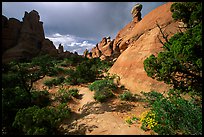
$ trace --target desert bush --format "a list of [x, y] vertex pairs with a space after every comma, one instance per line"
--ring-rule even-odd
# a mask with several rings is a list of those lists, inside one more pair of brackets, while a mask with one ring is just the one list
[[106, 87], [109, 89], [114, 90], [118, 89], [117, 88], [117, 87], [113, 82], [113, 80], [108, 79], [104, 79], [102, 80], [98, 80], [94, 82], [90, 85], [88, 86], [91, 91], [95, 90], [93, 91], [99, 91]]
[[66, 80], [66, 83], [72, 85], [76, 85], [82, 83], [92, 82], [96, 79], [98, 72], [97, 67], [96, 69], [95, 65], [91, 64], [91, 62], [85, 61], [87, 62], [83, 62], [79, 64], [76, 68], [76, 70], [71, 69], [66, 72], [69, 75]]
[[50, 76], [57, 76], [61, 73], [65, 73], [65, 70], [62, 68], [58, 67], [54, 66], [56, 67], [51, 67], [49, 71], [48, 73], [47, 71], [47, 75]]
[[75, 70], [71, 69], [67, 70], [66, 69], [66, 74], [70, 75], [65, 79], [65, 82], [70, 85], [75, 85], [79, 84], [79, 79], [78, 74]]
[[57, 78], [50, 80], [45, 81], [44, 84], [50, 88], [50, 87], [59, 85], [60, 84], [64, 82], [65, 78], [64, 77], [61, 77]]
[[61, 104], [56, 108], [50, 107], [52, 108], [43, 107], [45, 108], [40, 108], [37, 106], [30, 107], [25, 109], [20, 109], [17, 113], [15, 119], [14, 123], [13, 121], [13, 126], [18, 128], [23, 131], [25, 135], [53, 135], [57, 133], [57, 129], [59, 125], [59, 124], [63, 119], [71, 117], [70, 116], [70, 109], [65, 105], [67, 104]]
[[160, 93], [155, 91], [145, 92], [142, 91], [141, 94], [144, 95], [145, 99], [142, 101], [145, 101], [149, 103], [149, 105], [152, 105], [153, 104], [155, 100], [162, 98], [164, 96]]
[[77, 89], [69, 89], [68, 91], [71, 96], [76, 97], [79, 95], [79, 90]]
[[129, 91], [125, 91], [124, 93], [119, 95], [119, 98], [122, 100], [129, 101], [133, 101], [135, 99], [133, 94]]
[[113, 82], [112, 80], [104, 79], [102, 80], [98, 80], [94, 82], [90, 85], [89, 84], [89, 88], [91, 91], [95, 91], [94, 95], [94, 99], [100, 102], [103, 102], [107, 100], [105, 99], [107, 99], [113, 96], [113, 95], [112, 91], [116, 89], [117, 89], [117, 87]]
[[158, 134], [165, 135], [173, 135], [177, 134], [190, 135], [202, 135], [202, 107], [195, 104], [191, 101], [186, 100], [181, 97], [178, 96], [178, 92], [172, 89], [170, 90], [169, 91], [169, 95], [166, 97], [161, 96], [163, 97], [158, 98], [153, 102], [151, 111], [148, 112], [141, 121], [142, 121], [142, 129], [147, 130], [147, 129], [151, 129], [158, 133]]
[[103, 88], [103, 89], [99, 91], [95, 91], [94, 95], [94, 99], [100, 102], [104, 102], [109, 98], [114, 96], [114, 95], [111, 90], [112, 89], [110, 89], [106, 87]]
[[62, 89], [59, 89], [57, 93], [57, 97], [54, 99], [58, 100], [63, 103], [67, 103], [70, 99], [71, 101], [71, 94], [69, 93], [70, 92], [65, 89], [61, 88]]
[[33, 105], [38, 105], [36, 106], [43, 107], [48, 106], [51, 102], [50, 103], [49, 92], [46, 90], [42, 91], [38, 91], [34, 90], [31, 92], [32, 96], [32, 100], [31, 100]]

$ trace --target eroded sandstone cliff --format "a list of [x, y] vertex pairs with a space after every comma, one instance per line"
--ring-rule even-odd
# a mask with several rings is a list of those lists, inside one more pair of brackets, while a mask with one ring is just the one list
[[40, 17], [38, 12], [34, 10], [30, 11], [32, 12], [25, 12], [22, 22], [14, 18], [8, 18], [2, 15], [2, 62], [5, 63], [14, 60], [30, 59], [40, 54], [48, 54], [54, 56], [55, 56], [59, 53], [51, 40], [45, 38], [43, 26], [43, 22], [40, 21]]
[[112, 74], [117, 74], [120, 78], [120, 83], [126, 87], [133, 92], [138, 93], [141, 91], [147, 91], [156, 90], [161, 92], [167, 90], [169, 86], [162, 82], [157, 81], [147, 76], [146, 72], [145, 72], [143, 63], [145, 59], [152, 54], [156, 54], [155, 55], [159, 52], [163, 50], [162, 47], [163, 46], [159, 40], [165, 41], [164, 40], [160, 31], [157, 25], [161, 26], [162, 30], [165, 35], [168, 35], [168, 39], [175, 33], [179, 32], [179, 27], [178, 29], [179, 23], [172, 20], [172, 14], [170, 11], [171, 2], [169, 2], [155, 9], [148, 14], [140, 21], [134, 24], [134, 20], [131, 22], [121, 30], [115, 40], [115, 44], [113, 44], [113, 47], [117, 45], [122, 52], [121, 53], [117, 60], [108, 72]]

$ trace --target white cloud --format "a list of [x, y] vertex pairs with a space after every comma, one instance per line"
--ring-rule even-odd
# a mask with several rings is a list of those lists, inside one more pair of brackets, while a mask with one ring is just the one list
[[67, 51], [65, 50], [69, 51], [74, 52], [76, 51], [78, 54], [82, 55], [85, 50], [88, 49], [89, 51], [94, 47], [95, 47], [96, 44], [92, 43], [87, 40], [86, 40], [83, 38], [78, 37], [71, 35], [62, 35], [58, 33], [56, 33], [46, 37], [47, 38], [51, 40], [54, 44], [57, 49], [60, 43], [61, 44], [64, 46], [64, 50]]

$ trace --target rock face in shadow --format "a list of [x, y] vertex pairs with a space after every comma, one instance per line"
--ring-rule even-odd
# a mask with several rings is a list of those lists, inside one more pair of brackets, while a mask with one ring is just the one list
[[47, 39], [45, 39], [43, 26], [43, 22], [40, 21], [40, 17], [37, 11], [33, 10], [30, 12], [25, 12], [22, 22], [14, 18], [10, 18], [8, 19], [4, 16], [2, 14], [2, 62], [8, 62], [14, 60], [29, 59], [34, 57], [41, 53], [42, 54], [58, 55], [57, 54], [57, 50], [51, 41]]
[[3, 53], [10, 48], [14, 47], [17, 43], [19, 36], [22, 25], [22, 23], [18, 20], [14, 18], [6, 19], [8, 18], [2, 15], [2, 53]]
[[125, 26], [117, 35], [113, 45], [113, 50], [121, 53], [116, 61], [109, 71], [109, 73], [113, 74], [117, 74], [120, 78], [120, 83], [126, 87], [133, 92], [138, 93], [141, 91], [147, 91], [156, 90], [160, 92], [165, 91], [169, 88], [165, 83], [157, 81], [147, 76], [146, 71], [145, 73], [143, 62], [148, 57], [152, 54], [156, 55], [163, 50], [162, 47], [163, 46], [160, 42], [158, 38], [160, 38], [163, 42], [163, 39], [160, 31], [156, 24], [159, 24], [163, 28], [162, 30], [166, 36], [168, 34], [168, 39], [173, 35], [179, 31], [178, 27], [179, 23], [172, 20], [172, 13], [170, 12], [171, 2], [169, 2], [155, 9], [148, 14], [140, 21], [135, 24], [134, 20]]

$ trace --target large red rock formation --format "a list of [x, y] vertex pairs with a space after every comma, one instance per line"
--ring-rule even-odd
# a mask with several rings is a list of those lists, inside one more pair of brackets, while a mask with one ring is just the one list
[[2, 14], [2, 62], [8, 62], [14, 60], [25, 59], [29, 59], [33, 57], [38, 55], [39, 53], [44, 54], [56, 55], [57, 54], [57, 50], [51, 41], [47, 39], [45, 39], [43, 27], [43, 22], [40, 21], [40, 17], [37, 11], [34, 10], [30, 12], [25, 12], [25, 14], [22, 22], [14, 18], [10, 18], [8, 19], [4, 16]]
[[117, 36], [113, 45], [114, 52], [117, 46], [121, 53], [117, 60], [108, 72], [112, 74], [117, 74], [120, 78], [120, 83], [126, 87], [133, 92], [138, 93], [141, 91], [149, 91], [153, 90], [162, 91], [168, 90], [169, 86], [162, 82], [159, 82], [147, 76], [146, 72], [145, 72], [143, 63], [145, 59], [152, 54], [156, 54], [155, 55], [159, 52], [163, 50], [162, 47], [163, 46], [159, 41], [158, 36], [161, 40], [162, 38], [160, 31], [156, 24], [158, 23], [163, 29], [162, 29], [165, 34], [168, 34], [168, 39], [174, 34], [179, 31], [178, 27], [179, 23], [172, 20], [172, 14], [170, 11], [170, 7], [172, 3], [169, 2], [155, 9], [145, 16], [140, 22], [134, 23], [134, 21], [131, 22], [120, 31]]

